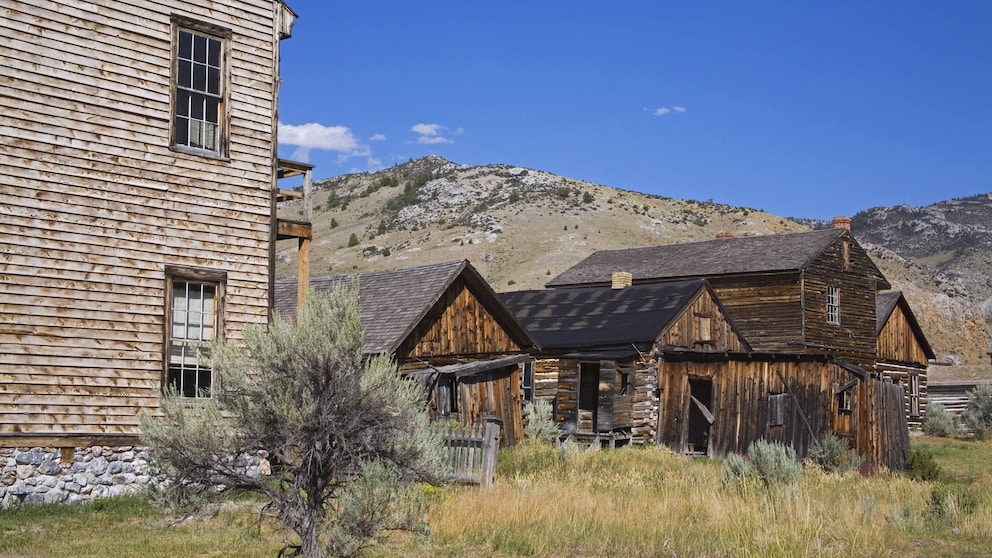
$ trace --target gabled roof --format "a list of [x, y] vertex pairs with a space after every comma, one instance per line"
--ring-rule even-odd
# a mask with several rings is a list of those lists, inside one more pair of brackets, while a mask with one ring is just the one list
[[[467, 259], [390, 271], [377, 272], [358, 275], [311, 279], [310, 286], [315, 290], [329, 290], [335, 286], [359, 280], [359, 313], [365, 333], [365, 354], [393, 354], [421, 322], [431, 309], [458, 278], [464, 278], [472, 292], [508, 333], [522, 347], [534, 347], [534, 341], [510, 311], [505, 308], [487, 282]], [[285, 319], [294, 319], [296, 312], [296, 281], [277, 281], [275, 292], [276, 311]]]
[[[725, 238], [706, 241], [635, 248], [597, 251], [547, 283], [546, 287], [560, 287], [610, 284], [613, 272], [631, 272], [634, 283], [744, 274], [800, 271], [837, 239], [851, 233], [846, 229], [836, 228], [797, 233]], [[873, 266], [872, 272], [885, 282], [881, 272]]]
[[648, 350], [657, 338], [704, 289], [716, 298], [705, 280], [696, 280], [628, 286], [622, 289], [599, 287], [536, 290], [501, 293], [497, 295], [525, 326], [543, 350], [578, 350], [592, 348], [606, 349], [612, 347], [630, 349], [634, 346]]
[[897, 290], [876, 292], [876, 336], [880, 333], [891, 316], [896, 307], [900, 307], [917, 340], [928, 359], [935, 359], [936, 356], [902, 292]]

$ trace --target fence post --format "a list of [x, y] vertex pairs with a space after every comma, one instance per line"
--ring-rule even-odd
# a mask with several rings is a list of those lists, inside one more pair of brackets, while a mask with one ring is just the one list
[[497, 455], [499, 448], [499, 434], [502, 421], [496, 416], [490, 415], [485, 417], [485, 424], [484, 437], [482, 451], [482, 466], [480, 482], [481, 486], [488, 489], [492, 487], [496, 471], [496, 465]]

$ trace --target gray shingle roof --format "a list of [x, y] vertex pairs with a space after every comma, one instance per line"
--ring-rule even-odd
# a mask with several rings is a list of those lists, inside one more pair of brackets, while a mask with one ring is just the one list
[[[489, 285], [466, 259], [449, 262], [359, 275], [311, 279], [310, 286], [317, 291], [330, 289], [337, 285], [359, 279], [359, 311], [365, 334], [365, 354], [394, 353], [458, 277], [464, 277], [482, 303], [523, 348], [533, 345], [532, 339], [514, 317], [499, 301]], [[296, 313], [296, 280], [276, 282], [275, 304], [277, 313], [284, 319], [293, 319]]]
[[810, 261], [843, 234], [848, 233], [847, 229], [825, 229], [800, 233], [724, 238], [706, 241], [626, 249], [608, 250], [596, 252], [550, 281], [546, 287], [556, 287], [609, 284], [613, 273], [620, 271], [632, 273], [634, 283], [655, 280], [667, 280], [763, 272], [780, 272], [803, 269]]
[[700, 290], [708, 288], [704, 280], [683, 281], [631, 286], [617, 290], [606, 287], [538, 290], [499, 293], [499, 297], [527, 329], [541, 347], [546, 350], [573, 350], [594, 347], [600, 348], [650, 344], [686, 306]]

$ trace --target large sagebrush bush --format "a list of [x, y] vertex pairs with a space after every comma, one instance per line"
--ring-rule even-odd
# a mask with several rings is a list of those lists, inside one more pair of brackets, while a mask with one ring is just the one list
[[968, 392], [968, 402], [965, 410], [962, 414], [962, 421], [975, 435], [979, 439], [986, 439], [992, 431], [992, 384], [983, 384]]
[[768, 486], [782, 484], [789, 484], [795, 482], [801, 470], [801, 464], [798, 459], [794, 448], [775, 442], [769, 442], [761, 438], [749, 445], [748, 452], [748, 463], [758, 477]]
[[925, 416], [922, 425], [923, 432], [928, 435], [940, 437], [950, 437], [958, 434], [959, 428], [956, 417], [940, 403], [930, 403], [927, 407]]
[[862, 459], [849, 446], [848, 442], [833, 433], [830, 433], [813, 444], [810, 450], [809, 456], [810, 460], [827, 473], [833, 472], [842, 473], [857, 469], [862, 465]]

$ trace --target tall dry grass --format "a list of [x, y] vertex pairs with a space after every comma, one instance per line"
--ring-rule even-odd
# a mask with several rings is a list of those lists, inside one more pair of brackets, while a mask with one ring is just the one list
[[594, 452], [572, 451], [560, 452], [547, 446], [526, 445], [503, 453], [497, 486], [489, 493], [472, 489], [454, 490], [431, 514], [432, 533], [429, 552], [446, 556], [634, 556], [938, 556], [985, 555], [992, 552], [992, 514], [988, 492], [980, 494], [978, 505], [958, 504], [964, 497], [929, 483], [914, 482], [900, 475], [882, 474], [864, 479], [856, 473], [828, 474], [807, 466], [795, 484], [766, 487], [753, 481], [724, 482], [718, 461], [684, 458], [658, 446]]

